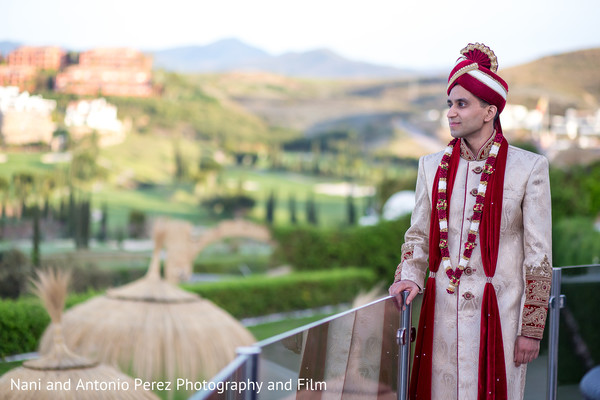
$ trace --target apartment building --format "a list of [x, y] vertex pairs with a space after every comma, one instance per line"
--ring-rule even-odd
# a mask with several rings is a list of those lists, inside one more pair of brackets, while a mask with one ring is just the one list
[[79, 64], [69, 66], [56, 76], [55, 89], [60, 92], [82, 95], [123, 96], [146, 97], [153, 95], [153, 89], [151, 81], [151, 75], [152, 62], [150, 58], [137, 50], [125, 48], [117, 48], [113, 49], [96, 49], [81, 53], [79, 57]]
[[61, 48], [54, 46], [33, 47], [31, 46], [21, 46], [8, 54], [7, 59], [8, 66], [31, 66], [41, 70], [59, 70], [66, 65], [67, 57], [66, 52]]
[[14, 86], [23, 91], [32, 91], [35, 86], [35, 81], [37, 74], [37, 70], [35, 66], [21, 65], [0, 65], [0, 86]]

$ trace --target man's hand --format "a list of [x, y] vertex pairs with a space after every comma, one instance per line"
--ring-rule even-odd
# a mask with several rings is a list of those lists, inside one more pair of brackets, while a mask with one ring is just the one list
[[403, 291], [407, 290], [410, 292], [407, 298], [406, 302], [407, 306], [416, 296], [419, 292], [419, 287], [415, 282], [408, 280], [401, 280], [391, 285], [389, 289], [389, 295], [396, 297], [397, 304], [402, 305], [404, 310], [402, 295]]
[[527, 364], [537, 358], [539, 354], [540, 340], [526, 337], [522, 336], [517, 336], [515, 344], [514, 353], [514, 362], [517, 367], [523, 364]]

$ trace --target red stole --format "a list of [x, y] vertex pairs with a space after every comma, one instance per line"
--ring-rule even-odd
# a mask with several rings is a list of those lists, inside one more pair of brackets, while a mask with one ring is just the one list
[[[495, 170], [489, 180], [484, 201], [484, 209], [479, 234], [483, 267], [488, 280], [485, 285], [482, 306], [478, 387], [478, 400], [485, 399], [505, 400], [507, 395], [505, 364], [501, 326], [496, 295], [491, 279], [495, 274], [498, 251], [502, 210], [503, 186], [508, 144], [504, 137], [495, 164]], [[431, 399], [432, 381], [432, 359], [436, 289], [435, 276], [427, 279], [419, 321], [409, 394], [411, 400]], [[433, 183], [429, 241], [429, 271], [437, 273], [441, 260], [439, 245], [440, 232], [437, 206], [440, 169], [439, 166]], [[447, 190], [448, 211], [460, 156], [460, 140], [454, 139], [447, 179]], [[501, 132], [499, 123], [497, 129]]]

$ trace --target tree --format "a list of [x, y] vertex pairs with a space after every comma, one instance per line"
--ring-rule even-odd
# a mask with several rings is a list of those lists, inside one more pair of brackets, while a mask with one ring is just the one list
[[267, 224], [272, 225], [273, 225], [274, 221], [274, 215], [276, 203], [276, 199], [275, 196], [274, 191], [271, 191], [266, 203], [266, 220]]
[[0, 298], [18, 298], [21, 293], [25, 292], [31, 273], [31, 266], [26, 256], [20, 251], [12, 248], [11, 250], [0, 252]]
[[354, 200], [352, 194], [349, 194], [347, 197], [346, 207], [347, 211], [347, 221], [349, 225], [355, 225], [356, 223], [356, 208], [354, 202]]
[[183, 156], [180, 149], [178, 142], [174, 142], [174, 151], [175, 173], [175, 179], [178, 183], [182, 181], [187, 177], [187, 166]]
[[21, 214], [25, 212], [27, 198], [31, 193], [33, 189], [35, 183], [35, 179], [34, 175], [28, 172], [17, 172], [12, 178], [17, 198], [20, 200], [21, 206]]
[[40, 243], [41, 239], [40, 226], [40, 211], [39, 207], [36, 203], [33, 207], [33, 230], [32, 247], [31, 260], [32, 264], [36, 267], [40, 267]]
[[6, 214], [6, 203], [10, 186], [8, 181], [5, 177], [0, 177], [0, 194], [1, 200], [0, 231], [0, 239], [2, 239], [4, 234], [4, 229], [7, 215]]
[[307, 199], [306, 204], [306, 218], [308, 223], [313, 225], [317, 225], [318, 223], [317, 209], [314, 198], [314, 195], [310, 194]]
[[295, 225], [298, 223], [297, 216], [297, 209], [295, 196], [293, 195], [294, 194], [290, 195], [288, 203], [290, 219], [290, 222]]
[[75, 232], [74, 237], [76, 248], [81, 249], [88, 248], [89, 244], [89, 239], [91, 208], [91, 202], [87, 199], [76, 202], [74, 208], [74, 212], [75, 220], [74, 218]]
[[100, 222], [100, 226], [97, 237], [98, 241], [103, 242], [107, 241], [108, 235], [107, 229], [108, 209], [106, 203], [104, 203], [102, 207], [102, 214]]

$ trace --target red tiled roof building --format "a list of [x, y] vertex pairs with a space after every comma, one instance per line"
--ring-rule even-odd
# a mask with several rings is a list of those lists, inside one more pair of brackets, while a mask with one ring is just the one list
[[36, 47], [26, 46], [21, 46], [8, 54], [7, 59], [8, 66], [32, 66], [42, 70], [55, 70], [57, 71], [63, 67], [66, 63], [67, 58], [66, 53], [63, 49], [53, 46]]
[[70, 66], [56, 76], [55, 89], [61, 92], [85, 95], [124, 96], [147, 97], [153, 94], [151, 75], [152, 62], [150, 58], [137, 50], [125, 48], [116, 48], [114, 49], [96, 49], [81, 53], [79, 57], [79, 64]]

